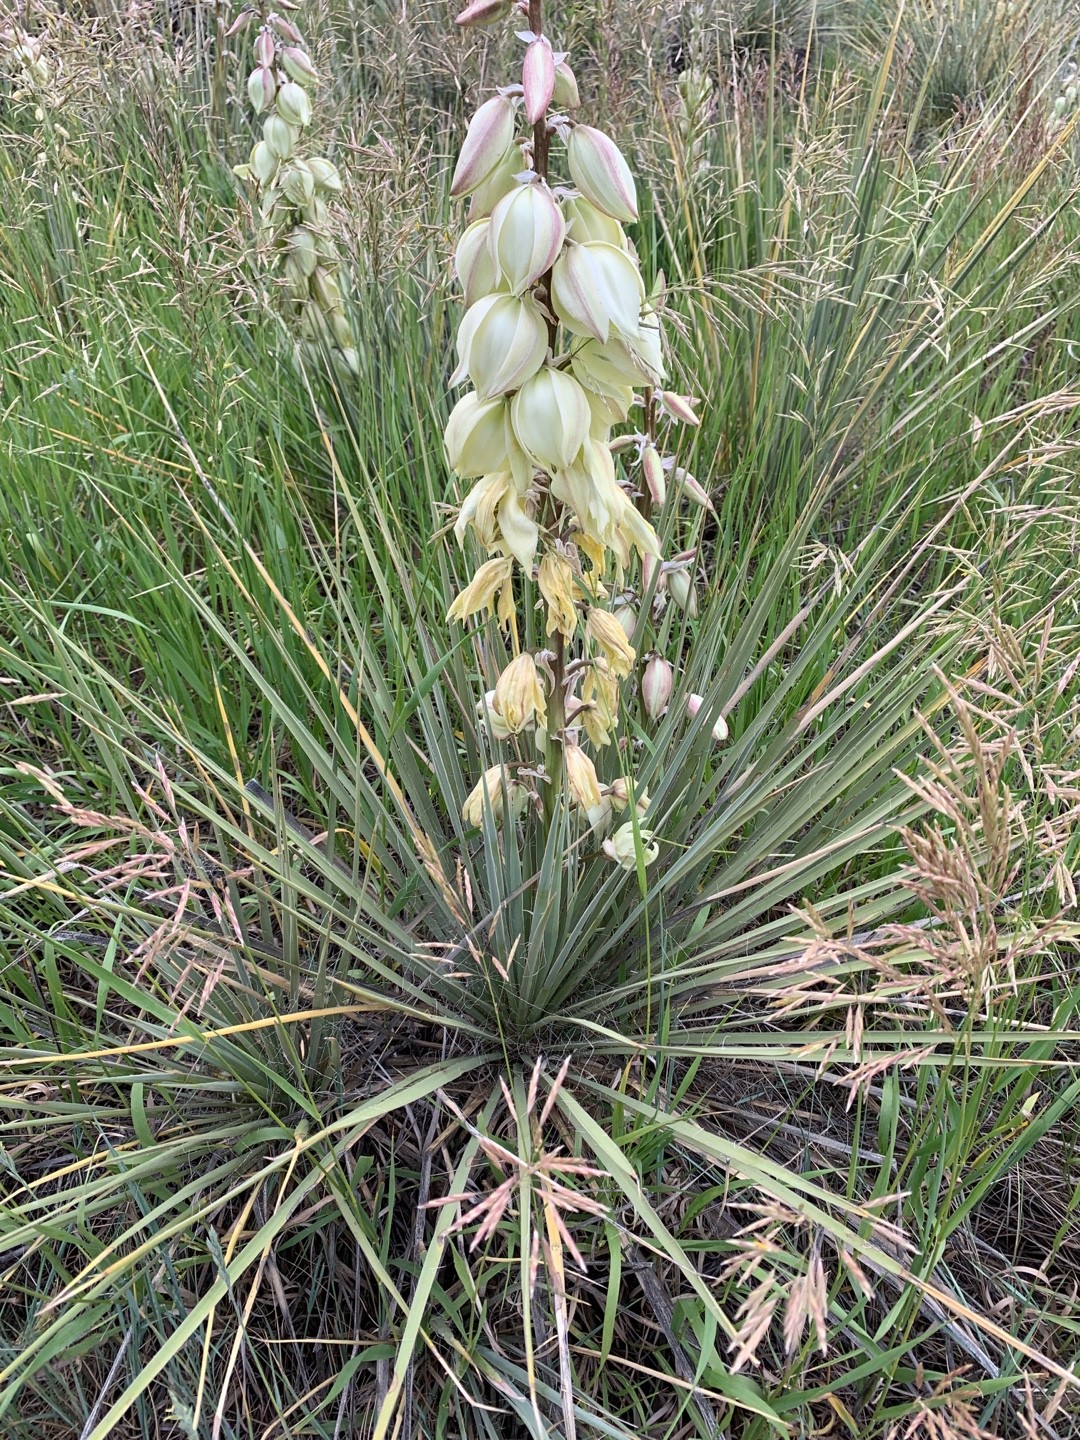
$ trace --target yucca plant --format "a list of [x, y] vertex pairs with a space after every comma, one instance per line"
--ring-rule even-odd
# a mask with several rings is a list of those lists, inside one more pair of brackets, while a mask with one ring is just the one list
[[[656, 363], [602, 395], [590, 357], [613, 343], [569, 323], [595, 322], [602, 308], [627, 351], [600, 354], [611, 366], [641, 366], [622, 285], [588, 271], [558, 285], [551, 204], [631, 267], [629, 191], [611, 141], [586, 134], [588, 164], [543, 175], [558, 61], [529, 15], [525, 80], [484, 115], [533, 123], [531, 166], [502, 144], [491, 216], [457, 249], [469, 313], [518, 317], [506, 350], [473, 320], [464, 349], [471, 383], [491, 392], [450, 415], [424, 333], [380, 316], [375, 296], [362, 319], [376, 361], [363, 391], [320, 397], [306, 446], [258, 396], [245, 445], [263, 468], [247, 487], [213, 438], [193, 441], [176, 396], [185, 375], [132, 328], [140, 386], [95, 444], [102, 467], [120, 452], [116, 432], [148, 435], [141, 482], [177, 476], [134, 505], [118, 475], [79, 474], [128, 611], [65, 591], [13, 502], [4, 523], [35, 586], [4, 582], [5, 666], [27, 731], [2, 797], [6, 1199], [0, 1216], [7, 1287], [0, 1410], [11, 1434], [172, 1435], [758, 1435], [837, 1425], [879, 1437], [947, 1420], [958, 1433], [1016, 1433], [1031, 1413], [1065, 1429], [1070, 1326], [1032, 1319], [1039, 1280], [970, 1261], [972, 1219], [998, 1180], [1038, 1146], [1076, 1100], [1057, 1058], [1076, 1035], [1063, 957], [1075, 938], [1042, 886], [1073, 843], [1061, 794], [1076, 752], [1068, 670], [1076, 634], [1030, 578], [1033, 558], [1060, 573], [1076, 530], [1067, 495], [1025, 546], [1075, 403], [1067, 391], [1019, 412], [985, 413], [979, 439], [966, 413], [947, 444], [917, 444], [936, 396], [967, 392], [971, 353], [935, 367], [952, 337], [949, 315], [914, 330], [888, 308], [902, 287], [857, 253], [847, 265], [851, 289], [753, 313], [762, 337], [753, 381], [722, 370], [745, 337], [703, 286], [664, 306], [669, 351], [659, 359], [703, 397], [696, 446], [673, 438], [666, 468]], [[463, 547], [430, 531], [470, 502], [447, 478], [481, 445], [495, 458], [492, 515], [467, 509]], [[479, 569], [495, 560], [514, 600], [468, 632], [456, 620]], [[545, 452], [568, 443], [579, 409], [555, 374], [616, 405], [586, 399], [591, 466]], [[849, 486], [882, 476], [850, 541], [828, 529]], [[63, 429], [43, 398], [20, 448], [40, 467]], [[1018, 706], [1047, 717], [1024, 770], [1009, 735]], [[1013, 792], [1024, 782], [1058, 837], [1033, 840]], [[583, 661], [607, 660], [612, 683], [585, 694]], [[730, 436], [750, 414], [756, 440], [732, 464]], [[322, 447], [329, 493], [300, 482]], [[643, 576], [619, 525], [632, 527], [654, 568]], [[732, 294], [760, 295], [762, 274], [732, 277]], [[78, 393], [89, 425], [109, 388]], [[526, 382], [543, 375], [547, 392], [525, 410]], [[985, 255], [1006, 224], [976, 227]], [[612, 527], [593, 535], [595, 489]], [[406, 276], [397, 303], [423, 312]], [[1024, 505], [1007, 506], [1000, 488], [1018, 483]]]

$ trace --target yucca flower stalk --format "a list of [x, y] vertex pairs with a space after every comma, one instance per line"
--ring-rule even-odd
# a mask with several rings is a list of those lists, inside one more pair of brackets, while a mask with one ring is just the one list
[[262, 138], [254, 145], [247, 163], [233, 167], [235, 175], [250, 184], [258, 204], [262, 231], [279, 258], [290, 311], [297, 328], [300, 352], [318, 359], [327, 349], [354, 374], [358, 368], [358, 357], [345, 307], [339, 256], [327, 227], [330, 201], [343, 190], [338, 168], [325, 156], [309, 152], [304, 140], [313, 118], [311, 94], [319, 79], [297, 26], [274, 10], [263, 14], [245, 8], [229, 29], [230, 36], [247, 30], [260, 19], [253, 45], [254, 66], [247, 80], [247, 96], [256, 115], [262, 117]]
[[[626, 226], [639, 218], [636, 183], [625, 157], [607, 134], [569, 113], [581, 105], [572, 69], [544, 32], [540, 0], [513, 6], [477, 0], [457, 17], [459, 26], [508, 17], [526, 24], [520, 82], [501, 87], [471, 118], [455, 170], [450, 194], [470, 198], [468, 223], [455, 249], [466, 310], [457, 334], [458, 365], [450, 383], [472, 387], [456, 403], [445, 430], [448, 463], [460, 479], [475, 482], [458, 513], [456, 533], [462, 543], [471, 529], [488, 558], [449, 607], [455, 621], [492, 613], [505, 631], [514, 656], [480, 709], [491, 743], [507, 741], [531, 729], [541, 755], [489, 767], [464, 805], [465, 819], [479, 822], [486, 804], [498, 824], [511, 812], [531, 814], [549, 829], [563, 803], [599, 833], [632, 788], [632, 748], [620, 729], [624, 690], [645, 671], [644, 714], [652, 721], [665, 708], [656, 702], [658, 657], [638, 658], [648, 614], [639, 618], [638, 604], [651, 600], [662, 607], [666, 590], [686, 608], [692, 608], [693, 581], [679, 563], [667, 566], [652, 518], [665, 504], [670, 474], [678, 481], [676, 497], [708, 503], [708, 496], [670, 457], [663, 457], [660, 433], [670, 425], [699, 423], [690, 397], [665, 392], [662, 275], [647, 289]], [[630, 870], [660, 853], [648, 828], [646, 804], [622, 824], [604, 852]], [[620, 753], [620, 773], [607, 785], [599, 780], [600, 751], [615, 745]], [[541, 636], [532, 635], [531, 598], [539, 594]]]

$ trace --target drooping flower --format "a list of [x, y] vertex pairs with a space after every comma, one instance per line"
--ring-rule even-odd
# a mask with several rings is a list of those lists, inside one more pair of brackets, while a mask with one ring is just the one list
[[514, 112], [512, 103], [506, 96], [496, 95], [480, 106], [470, 121], [453, 176], [450, 191], [452, 197], [468, 195], [480, 187], [504, 160], [513, 143], [514, 135]]
[[510, 557], [496, 557], [482, 564], [467, 586], [460, 593], [451, 605], [447, 616], [448, 620], [457, 620], [463, 623], [474, 614], [487, 610], [495, 610], [503, 589], [510, 581], [513, 563]]
[[584, 705], [580, 715], [581, 721], [590, 740], [598, 748], [602, 748], [611, 742], [618, 721], [619, 701], [619, 690], [618, 679], [604, 660], [598, 657], [588, 668], [582, 682], [582, 699]]
[[586, 393], [574, 378], [565, 371], [545, 365], [523, 383], [511, 401], [510, 414], [514, 434], [526, 455], [539, 467], [550, 473], [571, 464], [581, 449], [589, 430], [590, 412]]
[[644, 287], [636, 264], [626, 251], [603, 242], [586, 241], [568, 244], [554, 265], [551, 284], [551, 301], [558, 317], [571, 333], [606, 343], [614, 330], [621, 335], [634, 335], [640, 328], [641, 309], [645, 299]]
[[496, 825], [504, 824], [508, 808], [512, 818], [517, 818], [527, 802], [528, 796], [525, 786], [515, 779], [509, 777], [502, 766], [495, 766], [488, 769], [467, 798], [462, 809], [462, 817], [465, 823], [478, 828], [482, 826], [486, 799]]
[[534, 657], [526, 651], [512, 660], [499, 677], [495, 691], [495, 707], [512, 733], [517, 733], [533, 723], [546, 727], [547, 721], [546, 698]]
[[627, 638], [620, 623], [612, 613], [594, 607], [589, 609], [586, 626], [586, 635], [600, 652], [615, 676], [625, 679], [631, 672], [637, 655]]
[[[718, 715], [712, 727], [711, 734], [714, 741], [721, 743], [728, 738], [729, 730], [726, 720], [723, 715]], [[704, 698], [697, 694], [690, 694], [687, 698], [687, 713], [692, 718], [696, 718], [704, 704]]]
[[548, 350], [547, 324], [532, 296], [519, 297], [506, 294], [493, 294], [480, 299], [467, 311], [459, 329], [457, 340], [460, 364], [451, 379], [452, 384], [460, 383], [467, 376], [471, 379], [481, 400], [516, 390], [542, 366]]
[[[637, 869], [637, 846], [635, 839], [633, 821], [623, 823], [603, 844], [605, 854], [623, 868], [631, 871]], [[652, 831], [640, 827], [638, 831], [644, 865], [648, 866], [658, 858], [659, 848]]]
[[573, 802], [586, 811], [600, 805], [602, 797], [599, 782], [593, 762], [580, 746], [568, 740], [564, 746], [564, 761], [567, 783]]
[[518, 185], [499, 200], [493, 209], [489, 220], [488, 241], [496, 282], [503, 282], [512, 294], [519, 294], [535, 283], [555, 262], [565, 239], [565, 221], [561, 210], [545, 183], [534, 182]]
[[647, 716], [653, 720], [660, 718], [666, 711], [672, 692], [674, 680], [674, 672], [670, 663], [659, 654], [652, 654], [647, 663], [643, 674], [641, 688], [643, 705]]
[[450, 468], [463, 479], [473, 479], [509, 468], [507, 427], [509, 411], [508, 401], [501, 395], [483, 401], [476, 392], [467, 392], [454, 406], [447, 423], [444, 436], [447, 458]]
[[538, 585], [547, 607], [546, 632], [548, 636], [559, 632], [568, 643], [575, 633], [578, 618], [575, 600], [574, 571], [568, 560], [554, 551], [549, 551], [541, 560], [538, 570]]

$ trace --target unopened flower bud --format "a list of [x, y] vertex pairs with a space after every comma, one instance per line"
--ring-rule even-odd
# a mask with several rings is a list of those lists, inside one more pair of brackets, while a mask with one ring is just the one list
[[494, 22], [509, 14], [511, 7], [510, 0], [474, 0], [455, 17], [455, 24], [464, 27], [475, 25], [483, 26]]
[[519, 183], [517, 176], [523, 171], [524, 162], [521, 150], [516, 144], [511, 144], [502, 159], [489, 176], [471, 195], [467, 216], [469, 222], [489, 216], [500, 199], [515, 189]]
[[455, 272], [463, 290], [466, 309], [498, 288], [494, 261], [489, 243], [490, 218], [483, 218], [470, 224], [462, 234], [457, 245], [454, 258]]
[[512, 103], [506, 96], [496, 95], [480, 106], [470, 122], [452, 179], [450, 194], [454, 197], [470, 194], [488, 179], [504, 159], [513, 142], [514, 134], [514, 112]]
[[[603, 844], [604, 853], [624, 869], [631, 871], [637, 869], [637, 843], [635, 839], [633, 821], [622, 824]], [[641, 847], [643, 863], [647, 866], [655, 861], [659, 854], [659, 847], [655, 842], [651, 831], [639, 827], [638, 836]]]
[[614, 613], [628, 641], [632, 642], [637, 628], [638, 615], [634, 606], [625, 603], [617, 608]]
[[553, 103], [559, 110], [566, 110], [576, 108], [580, 105], [580, 98], [576, 79], [573, 72], [568, 63], [564, 60], [556, 63], [553, 97]]
[[[714, 742], [721, 743], [728, 738], [729, 730], [725, 719], [721, 714], [714, 722], [711, 732]], [[702, 696], [695, 694], [690, 694], [687, 698], [687, 712], [691, 719], [695, 718], [705, 703]]]
[[450, 414], [444, 436], [447, 458], [450, 468], [463, 479], [472, 479], [506, 470], [508, 466], [507, 423], [508, 406], [504, 396], [482, 401], [475, 392], [469, 392], [459, 400]]
[[292, 81], [287, 81], [277, 93], [276, 102], [278, 114], [289, 124], [300, 127], [306, 127], [310, 123], [312, 115], [311, 102], [307, 92], [299, 85]]
[[490, 218], [488, 237], [497, 282], [502, 281], [517, 295], [528, 288], [553, 265], [562, 247], [565, 234], [565, 222], [561, 211], [545, 183], [531, 183], [518, 186], [495, 205]]
[[549, 473], [571, 464], [583, 445], [589, 428], [590, 412], [585, 391], [569, 373], [544, 365], [524, 383], [512, 399], [510, 410], [514, 433], [525, 454], [540, 468]]
[[663, 407], [672, 418], [695, 427], [700, 425], [700, 420], [692, 406], [692, 397], [678, 395], [672, 392], [661, 391], [659, 395], [660, 402]]
[[263, 125], [263, 132], [265, 143], [277, 159], [284, 160], [292, 155], [299, 130], [295, 127], [290, 125], [276, 113], [267, 117]]
[[547, 324], [532, 297], [495, 294], [483, 298], [468, 310], [459, 328], [457, 341], [460, 364], [450, 382], [457, 385], [468, 375], [482, 399], [516, 390], [542, 366], [548, 350]]
[[282, 64], [286, 72], [292, 80], [302, 85], [315, 85], [318, 79], [317, 73], [307, 53], [301, 48], [293, 46], [283, 48], [281, 55]]
[[254, 43], [254, 52], [257, 64], [261, 67], [271, 67], [275, 56], [275, 44], [272, 34], [265, 28], [260, 31]]
[[324, 311], [331, 312], [339, 308], [342, 303], [342, 299], [340, 287], [334, 275], [324, 267], [318, 265], [312, 278], [312, 288], [315, 298]]
[[251, 73], [248, 80], [248, 93], [251, 104], [257, 114], [263, 112], [273, 103], [276, 92], [276, 84], [272, 71], [267, 67], [260, 66]]
[[567, 147], [567, 162], [574, 184], [591, 203], [618, 221], [629, 222], [637, 220], [638, 212], [635, 182], [627, 164], [619, 149], [607, 135], [593, 127], [577, 124], [571, 132]]
[[661, 459], [657, 450], [652, 444], [645, 444], [642, 454], [642, 469], [648, 494], [655, 505], [663, 506], [666, 495], [666, 479]]
[[702, 508], [712, 510], [713, 504], [708, 494], [694, 476], [680, 466], [673, 471], [673, 478], [681, 493], [698, 505]]
[[313, 175], [317, 189], [329, 193], [341, 193], [343, 186], [341, 176], [335, 165], [327, 159], [320, 157], [308, 159], [307, 163]]
[[686, 570], [679, 569], [667, 573], [667, 588], [672, 597], [676, 602], [691, 618], [695, 618], [698, 613], [697, 597], [692, 578]]
[[303, 37], [294, 25], [279, 13], [275, 13], [274, 20], [277, 29], [283, 37], [291, 43], [297, 45], [303, 45]]
[[674, 672], [669, 662], [658, 654], [654, 654], [646, 665], [642, 680], [642, 698], [645, 711], [650, 719], [656, 720], [666, 712], [673, 688]]
[[552, 303], [559, 318], [573, 334], [592, 337], [601, 343], [607, 342], [612, 329], [626, 335], [638, 331], [645, 289], [636, 264], [626, 252], [614, 246], [595, 242], [568, 245], [555, 263], [551, 287]]
[[555, 83], [555, 64], [550, 42], [542, 35], [528, 43], [523, 63], [522, 82], [526, 118], [530, 124], [536, 124], [544, 114], [552, 99]]

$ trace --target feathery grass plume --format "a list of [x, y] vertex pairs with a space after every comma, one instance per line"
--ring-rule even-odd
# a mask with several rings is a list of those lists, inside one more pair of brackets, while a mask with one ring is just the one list
[[[639, 562], [663, 558], [651, 515], [665, 503], [667, 474], [675, 464], [659, 450], [661, 426], [699, 423], [688, 398], [660, 392], [666, 373], [662, 335], [663, 277], [647, 291], [632, 242], [623, 227], [638, 220], [637, 186], [627, 159], [607, 133], [567, 113], [580, 99], [573, 70], [543, 32], [540, 4], [529, 5], [520, 78], [483, 102], [470, 121], [451, 184], [451, 196], [474, 196], [470, 220], [457, 245], [456, 268], [467, 306], [457, 334], [459, 363], [451, 382], [473, 384], [455, 406], [445, 432], [446, 459], [459, 478], [476, 482], [460, 509], [455, 530], [460, 541], [470, 528], [489, 558], [477, 575], [486, 575], [499, 557], [513, 560], [514, 617], [501, 601], [499, 619], [512, 625], [515, 654], [509, 671], [545, 677], [527, 713], [507, 714], [505, 679], [496, 684], [490, 707], [492, 740], [520, 733], [525, 718], [547, 711], [535, 733], [543, 754], [526, 772], [536, 802], [529, 809], [551, 825], [566, 797], [593, 820], [603, 807], [594, 764], [580, 747], [585, 739], [598, 751], [619, 740], [620, 684], [635, 674], [639, 654], [611, 602], [618, 593], [626, 616], [646, 589]], [[660, 853], [648, 832], [626, 825], [605, 850], [619, 864], [633, 869], [635, 852], [650, 864]], [[532, 625], [516, 610], [538, 577], [548, 647], [517, 654], [519, 634], [529, 635]], [[465, 620], [474, 612], [475, 579], [450, 607], [450, 617]], [[498, 15], [490, 6], [471, 6], [457, 18], [466, 27]], [[689, 608], [693, 584], [684, 570], [671, 589]], [[645, 713], [654, 722], [660, 713], [651, 679]]]
[[352, 374], [358, 372], [359, 360], [346, 310], [340, 259], [327, 227], [330, 202], [342, 191], [342, 177], [332, 161], [305, 148], [305, 134], [313, 120], [311, 93], [320, 80], [296, 26], [281, 14], [244, 9], [230, 27], [228, 35], [249, 31], [256, 20], [260, 23], [252, 45], [254, 64], [246, 84], [248, 100], [262, 124], [262, 138], [253, 146], [248, 162], [234, 167], [234, 174], [249, 183], [259, 207], [260, 228], [279, 258], [290, 313], [298, 332], [300, 353], [319, 360], [327, 351]]

